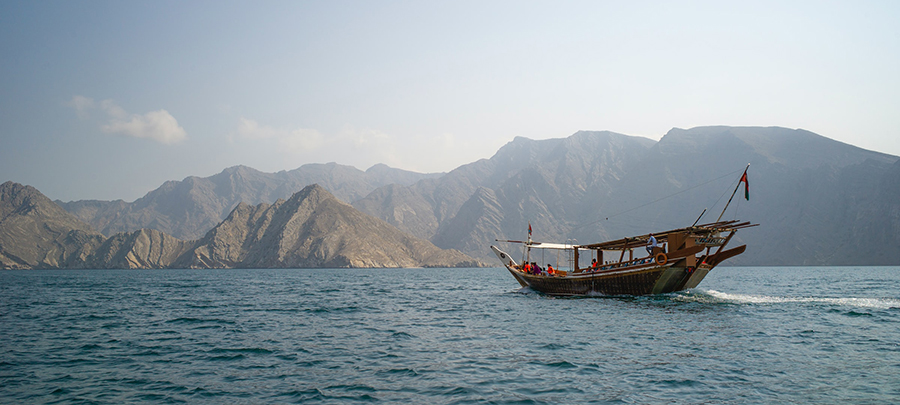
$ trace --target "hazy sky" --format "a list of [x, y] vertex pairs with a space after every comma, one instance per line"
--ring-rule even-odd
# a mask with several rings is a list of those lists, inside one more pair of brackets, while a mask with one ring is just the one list
[[169, 180], [211, 175], [239, 163], [269, 172], [293, 169], [307, 163], [337, 162], [365, 169], [376, 163], [422, 172], [445, 171], [490, 155], [517, 135], [537, 139], [566, 137], [579, 130], [606, 130], [658, 139], [672, 128], [718, 125], [797, 127], [864, 148], [900, 156], [900, 1], [789, 2], [491, 1], [318, 1], [314, 2], [18, 1], [0, 1], [0, 182], [10, 180], [34, 186], [53, 199], [135, 199]]

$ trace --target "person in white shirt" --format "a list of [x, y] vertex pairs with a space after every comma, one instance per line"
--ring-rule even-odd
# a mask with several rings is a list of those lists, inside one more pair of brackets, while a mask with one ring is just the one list
[[656, 239], [651, 232], [649, 235], [649, 240], [648, 245], [646, 248], [648, 252], [648, 254], [652, 254], [654, 248], [658, 247], [658, 243]]

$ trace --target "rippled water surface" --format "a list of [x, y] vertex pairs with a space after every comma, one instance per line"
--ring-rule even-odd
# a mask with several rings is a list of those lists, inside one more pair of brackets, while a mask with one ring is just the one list
[[553, 298], [521, 289], [504, 269], [288, 270], [0, 271], [0, 403], [345, 403], [368, 402], [469, 403], [900, 403], [900, 267], [856, 268], [717, 268], [695, 291], [647, 297]]

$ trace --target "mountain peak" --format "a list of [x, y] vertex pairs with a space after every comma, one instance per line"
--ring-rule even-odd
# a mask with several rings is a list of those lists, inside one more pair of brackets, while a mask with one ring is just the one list
[[226, 168], [219, 174], [225, 174], [232, 175], [238, 173], [261, 173], [260, 171], [254, 168], [244, 165], [237, 165]]
[[30, 196], [42, 194], [32, 186], [25, 185], [11, 181], [8, 181], [0, 185], [0, 201], [6, 200], [12, 198], [17, 198], [24, 194]]
[[429, 242], [407, 235], [386, 223], [361, 212], [339, 200], [317, 183], [304, 188], [282, 203], [269, 206], [261, 204], [254, 209], [241, 205], [224, 221], [211, 231], [189, 255], [179, 259], [180, 266], [209, 267], [275, 267], [298, 268], [323, 267], [381, 267], [472, 266], [478, 263], [459, 252], [441, 250]]
[[24, 185], [10, 181], [8, 181], [0, 185], [0, 221], [7, 219], [10, 215], [27, 215], [50, 216], [52, 217], [60, 215], [66, 217], [67, 221], [77, 224], [79, 229], [86, 231], [91, 231], [89, 227], [77, 220], [55, 203], [32, 186]]
[[679, 154], [702, 145], [711, 146], [720, 150], [728, 149], [734, 152], [740, 150], [749, 155], [742, 156], [741, 160], [753, 161], [751, 154], [764, 158], [768, 161], [795, 168], [815, 168], [825, 166], [841, 167], [864, 162], [867, 158], [891, 164], [897, 157], [864, 149], [837, 141], [803, 129], [793, 129], [775, 126], [769, 127], [750, 127], [704, 126], [685, 130], [676, 128], [671, 129], [659, 142], [660, 148], [675, 154]]
[[326, 201], [334, 200], [335, 201], [346, 205], [346, 203], [341, 202], [332, 194], [328, 190], [316, 183], [314, 183], [305, 187], [301, 190], [293, 194], [286, 202], [294, 202], [309, 201], [317, 204]]
[[26, 186], [9, 181], [0, 185], [0, 268], [44, 268], [77, 267], [90, 252], [103, 241], [103, 237], [31, 186]]
[[387, 165], [382, 163], [379, 163], [374, 165], [367, 169], [366, 170], [367, 173], [372, 172], [382, 172], [387, 171], [392, 169], [391, 167]]

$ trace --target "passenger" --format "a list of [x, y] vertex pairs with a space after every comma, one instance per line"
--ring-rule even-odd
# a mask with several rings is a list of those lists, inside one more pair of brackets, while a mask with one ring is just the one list
[[523, 265], [522, 271], [527, 274], [530, 274], [531, 272], [530, 264], [526, 262]]
[[598, 265], [597, 261], [596, 259], [592, 259], [591, 266], [592, 268], [596, 268]]
[[648, 252], [648, 254], [652, 255], [653, 251], [654, 248], [658, 247], [657, 239], [654, 237], [652, 233], [650, 233], [649, 236], [648, 246], [646, 248]]
[[532, 262], [531, 264], [532, 268], [535, 273], [535, 275], [538, 275], [542, 273], [544, 271], [535, 263], [537, 262]]
[[556, 275], [556, 271], [552, 268], [552, 265], [548, 263], [547, 266], [547, 270], [550, 275]]

